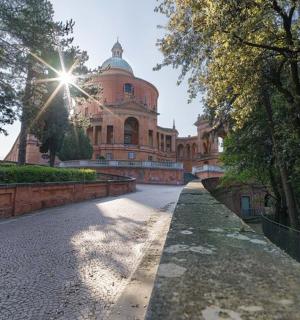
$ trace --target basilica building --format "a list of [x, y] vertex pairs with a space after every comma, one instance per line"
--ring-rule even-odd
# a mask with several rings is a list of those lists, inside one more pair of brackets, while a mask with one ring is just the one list
[[[200, 115], [194, 125], [198, 128], [196, 136], [180, 137], [175, 127], [175, 123], [169, 128], [158, 126], [158, 103], [159, 91], [154, 85], [145, 80], [135, 76], [132, 68], [123, 57], [123, 49], [118, 40], [113, 46], [111, 57], [104, 61], [101, 67], [102, 71], [95, 79], [102, 88], [102, 92], [99, 103], [94, 102], [78, 106], [76, 112], [89, 119], [90, 125], [87, 129], [87, 133], [93, 146], [93, 160], [114, 160], [168, 162], [182, 162], [186, 172], [191, 172], [194, 166], [217, 165], [218, 161], [218, 137], [212, 133], [212, 129], [205, 118]], [[27, 149], [27, 163], [47, 163], [47, 154], [40, 154], [37, 139], [29, 134]], [[17, 161], [18, 139], [7, 156], [5, 160]]]

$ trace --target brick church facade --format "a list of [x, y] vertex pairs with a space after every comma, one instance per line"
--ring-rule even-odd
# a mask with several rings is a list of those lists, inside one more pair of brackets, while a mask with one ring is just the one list
[[[123, 50], [121, 45], [117, 40], [112, 49], [112, 56], [102, 64], [102, 71], [96, 79], [103, 89], [100, 99], [101, 108], [96, 102], [78, 106], [76, 112], [90, 119], [90, 125], [87, 129], [87, 133], [93, 146], [93, 159], [150, 161], [163, 162], [183, 162], [185, 171], [191, 172], [193, 166], [218, 165], [218, 137], [213, 134], [207, 120], [200, 115], [194, 125], [198, 128], [196, 136], [179, 137], [175, 126], [168, 128], [158, 126], [158, 99], [159, 93], [156, 87], [145, 80], [136, 77], [131, 67], [123, 58]], [[39, 153], [38, 140], [33, 136], [28, 134], [26, 159], [28, 163], [47, 163], [48, 155]], [[18, 152], [18, 138], [5, 160], [16, 161]]]

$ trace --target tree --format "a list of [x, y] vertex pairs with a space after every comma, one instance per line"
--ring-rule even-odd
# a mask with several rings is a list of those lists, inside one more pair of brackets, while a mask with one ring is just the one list
[[[206, 110], [210, 115], [215, 124], [225, 123], [229, 130], [235, 131], [243, 128], [253, 111], [259, 106], [263, 107], [266, 113], [265, 124], [268, 127], [273, 146], [275, 166], [282, 185], [288, 209], [289, 217], [292, 226], [299, 227], [299, 222], [295, 195], [291, 183], [295, 168], [292, 162], [285, 155], [292, 155], [289, 148], [290, 141], [287, 145], [282, 137], [288, 132], [299, 143], [300, 123], [300, 93], [299, 70], [298, 65], [300, 57], [299, 35], [300, 29], [298, 10], [300, 5], [299, 1], [253, 0], [240, 1], [236, 0], [205, 1], [179, 0], [165, 0], [157, 9], [169, 17], [165, 36], [158, 43], [164, 55], [164, 60], [156, 69], [166, 65], [181, 67], [180, 81], [184, 76], [189, 75], [189, 88], [190, 98], [195, 98], [200, 91], [205, 93], [204, 99]], [[280, 107], [286, 122], [283, 129], [274, 112], [276, 105], [275, 97], [282, 102]]]
[[57, 95], [53, 100], [51, 104], [41, 116], [41, 119], [38, 121], [43, 124], [39, 125], [39, 129], [35, 133], [41, 143], [40, 150], [43, 154], [49, 151], [50, 159], [50, 166], [54, 166], [55, 162], [55, 158], [57, 153], [61, 148], [63, 142], [64, 136], [69, 124], [68, 117], [69, 116], [68, 111], [65, 105], [64, 96], [64, 88], [61, 88], [59, 93]]
[[[51, 1], [43, 0], [2, 0], [0, 5], [1, 37], [1, 43], [5, 43], [4, 51], [14, 47], [15, 54], [11, 58], [14, 62], [15, 67], [20, 72], [13, 77], [15, 82], [20, 81], [22, 86], [21, 95], [19, 95], [19, 100], [21, 107], [21, 130], [19, 138], [19, 151], [18, 164], [24, 164], [26, 160], [26, 142], [29, 131], [30, 123], [36, 114], [41, 101], [41, 96], [43, 92], [39, 90], [38, 86], [34, 85], [33, 81], [44, 69], [39, 59], [49, 48], [54, 48], [60, 45], [66, 46], [73, 41], [69, 36], [73, 26], [72, 20], [64, 24], [53, 21], [53, 11]], [[5, 64], [3, 68], [9, 71], [9, 64]]]
[[[298, 13], [300, 5], [299, 1], [293, 0], [285, 0], [281, 1], [273, 0], [247, 0], [243, 1], [235, 0], [222, 0], [218, 1], [210, 0], [203, 1], [183, 0], [165, 0], [155, 9], [166, 15], [169, 19], [166, 28], [166, 34], [164, 38], [159, 40], [158, 44], [164, 55], [164, 61], [156, 67], [158, 69], [166, 65], [171, 65], [176, 68], [181, 68], [180, 80], [189, 73], [189, 81], [191, 98], [195, 97], [200, 90], [210, 82], [208, 76], [213, 75], [216, 67], [226, 64], [230, 77], [237, 66], [243, 66], [245, 57], [250, 56], [253, 69], [257, 60], [262, 60], [267, 57], [275, 57], [280, 63], [277, 70], [281, 76], [287, 70], [289, 74], [290, 82], [283, 84], [278, 76], [274, 81], [274, 85], [283, 92], [290, 103], [295, 103], [299, 95], [299, 72], [297, 64], [300, 54], [300, 48], [298, 39], [300, 30]], [[221, 68], [219, 72], [220, 76], [218, 83], [222, 82], [222, 77], [226, 75]], [[230, 66], [232, 61], [236, 61], [234, 66]], [[228, 90], [228, 86], [219, 89]], [[237, 93], [232, 90], [233, 95]], [[250, 74], [255, 77], [254, 73]]]
[[[78, 123], [79, 119], [71, 115], [73, 107], [72, 105], [75, 99], [81, 103], [87, 100], [86, 95], [83, 95], [78, 88], [72, 88], [72, 83], [79, 82], [82, 87], [86, 88], [87, 84], [90, 80], [90, 75], [87, 76], [88, 70], [85, 65], [88, 58], [87, 53], [76, 47], [71, 47], [66, 50], [59, 52], [49, 49], [43, 58], [47, 61], [52, 68], [47, 68], [47, 78], [36, 79], [36, 83], [40, 83], [46, 93], [44, 94], [45, 100], [44, 105], [31, 123], [29, 130], [38, 138], [41, 144], [40, 149], [41, 152], [49, 152], [50, 156], [50, 166], [54, 166], [56, 154], [60, 151], [64, 138], [70, 124], [75, 121]], [[71, 79], [71, 83], [64, 83], [60, 77], [57, 77], [57, 70], [62, 70], [62, 64], [66, 71], [72, 70]]]
[[258, 105], [244, 124], [242, 128], [230, 132], [224, 140], [224, 150], [221, 159], [228, 169], [222, 180], [222, 184], [229, 185], [239, 183], [247, 184], [254, 183], [261, 185], [268, 193], [270, 197], [274, 200], [275, 206], [275, 210], [274, 214], [276, 222], [286, 223], [287, 219], [286, 202], [281, 181], [278, 170], [276, 166], [276, 162], [272, 137], [269, 127], [266, 125], [267, 119], [266, 111]]
[[88, 137], [82, 128], [71, 125], [69, 129], [64, 138], [63, 142], [62, 147], [58, 155], [60, 160], [64, 161], [73, 160], [82, 160], [91, 159], [93, 152], [93, 148]]
[[[19, 106], [17, 98], [17, 86], [13, 84], [12, 74], [12, 70], [16, 71], [13, 64], [13, 60], [11, 58], [13, 49], [6, 46], [6, 49], [4, 49], [4, 44], [0, 41], [1, 45], [0, 52], [0, 133], [7, 135], [7, 131], [3, 127], [8, 124], [12, 124], [17, 117], [18, 106]], [[1, 36], [1, 30], [0, 33]]]
[[3, 15], [4, 6], [2, 2], [0, 2], [0, 133], [7, 135], [7, 132], [4, 128], [5, 125], [11, 124], [17, 119], [19, 107], [19, 103], [18, 96], [20, 88], [19, 85], [21, 84], [14, 80], [14, 75], [18, 74], [19, 76], [21, 70], [16, 65], [16, 59], [20, 53], [16, 48], [7, 41], [7, 35], [5, 31], [2, 19]]
[[[1, 83], [1, 80], [0, 83], [0, 134], [2, 133], [6, 135], [7, 135], [7, 131], [4, 129], [4, 125], [11, 124], [16, 120], [17, 114], [17, 109], [18, 103], [17, 103], [15, 94], [14, 90], [9, 84]], [[0, 76], [1, 78], [1, 73]]]

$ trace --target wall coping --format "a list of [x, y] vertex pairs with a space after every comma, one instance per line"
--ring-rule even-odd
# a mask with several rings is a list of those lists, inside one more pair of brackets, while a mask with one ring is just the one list
[[207, 320], [224, 318], [233, 320], [268, 319], [287, 319], [294, 320], [299, 319], [300, 309], [300, 264], [294, 260], [269, 241], [262, 235], [257, 234], [236, 215], [213, 197], [203, 186], [200, 181], [195, 181], [188, 184], [183, 190], [178, 201], [172, 220], [155, 281], [154, 287], [147, 312], [146, 319], [151, 320], [192, 319], [202, 319]]
[[225, 171], [225, 169], [219, 166], [215, 165], [205, 165], [201, 166], [194, 166], [192, 169], [192, 173], [194, 174], [198, 173], [213, 172], [224, 173]]
[[50, 186], [54, 186], [58, 185], [60, 186], [64, 185], [83, 184], [101, 184], [109, 183], [113, 184], [114, 183], [118, 183], [134, 181], [136, 180], [135, 178], [127, 177], [123, 177], [124, 179], [115, 180], [111, 179], [104, 180], [82, 181], [72, 181], [52, 182], [46, 182], [26, 183], [20, 183], [4, 184], [0, 184], [0, 189], [8, 188], [23, 187], [33, 186], [35, 187]]

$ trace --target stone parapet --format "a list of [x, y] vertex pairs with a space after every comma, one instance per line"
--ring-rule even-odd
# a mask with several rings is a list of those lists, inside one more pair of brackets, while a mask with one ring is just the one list
[[122, 177], [124, 179], [112, 180], [108, 180], [89, 182], [74, 182], [50, 183], [11, 184], [0, 185], [0, 218], [6, 218], [20, 215], [44, 208], [48, 208], [75, 202], [96, 198], [119, 195], [135, 191], [136, 185], [135, 179]]
[[119, 161], [115, 160], [107, 161], [106, 160], [102, 161], [97, 160], [93, 161], [89, 160], [89, 161], [82, 160], [80, 161], [68, 161], [60, 163], [60, 167], [65, 168], [65, 167], [72, 168], [90, 168], [97, 171], [99, 173], [110, 174], [135, 178], [137, 183], [154, 184], [177, 185], [182, 185], [184, 182], [184, 172], [182, 163], [168, 162], [140, 161]]
[[213, 197], [204, 188], [200, 182], [191, 182], [184, 188], [175, 210], [161, 259], [146, 317], [149, 320], [172, 320], [177, 319], [202, 320], [215, 320], [219, 319], [238, 320], [288, 319], [293, 320], [300, 320], [300, 264], [291, 258], [261, 235], [257, 234], [237, 216]]

